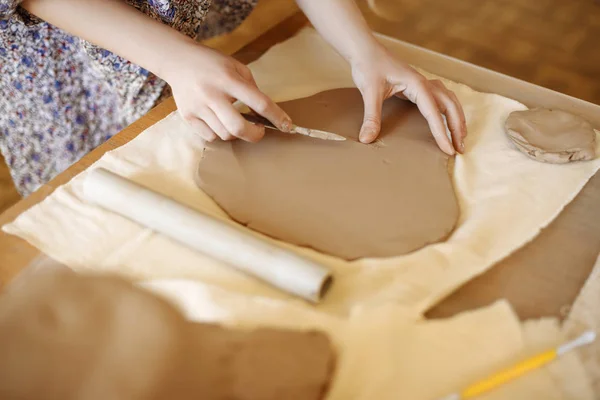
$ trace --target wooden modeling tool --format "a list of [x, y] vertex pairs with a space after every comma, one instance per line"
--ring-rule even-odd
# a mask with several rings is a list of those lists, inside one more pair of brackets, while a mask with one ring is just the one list
[[460, 392], [449, 395], [438, 400], [459, 400], [475, 398], [527, 373], [542, 367], [568, 352], [579, 347], [592, 343], [596, 337], [595, 331], [587, 331], [577, 338], [558, 347], [558, 348], [545, 351], [522, 361], [513, 366], [501, 371], [486, 378], [464, 389]]
[[[324, 140], [345, 141], [346, 139], [345, 137], [329, 132], [297, 126], [298, 125], [293, 125], [289, 133], [302, 135], [320, 139]], [[263, 125], [267, 128], [276, 130], [280, 130], [267, 119], [257, 115], [245, 113], [242, 113], [242, 116], [248, 121], [255, 124], [259, 124]]]
[[319, 302], [329, 288], [333, 279], [329, 270], [323, 266], [242, 230], [227, 222], [181, 204], [176, 201], [102, 168], [98, 168], [89, 172], [84, 182], [83, 189], [85, 199], [102, 207], [125, 217], [194, 249], [256, 277], [280, 289], [315, 303]]

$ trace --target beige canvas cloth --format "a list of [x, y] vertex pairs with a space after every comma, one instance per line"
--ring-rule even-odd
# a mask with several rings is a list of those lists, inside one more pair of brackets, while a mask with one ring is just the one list
[[[446, 242], [432, 245], [409, 255], [387, 259], [366, 259], [348, 262], [294, 246], [280, 244], [330, 267], [336, 276], [333, 289], [320, 306], [313, 307], [117, 215], [82, 201], [82, 182], [88, 172], [84, 172], [2, 229], [25, 239], [55, 259], [78, 271], [116, 272], [141, 281], [153, 280], [143, 285], [176, 301], [191, 319], [215, 321], [242, 326], [261, 325], [323, 329], [333, 337], [340, 355], [340, 364], [329, 399], [430, 399], [444, 395], [536, 351], [555, 345], [563, 340], [555, 320], [534, 321], [522, 325], [504, 302], [447, 320], [429, 322], [421, 320], [421, 312], [464, 282], [478, 275], [531, 239], [569, 203], [600, 166], [600, 160], [559, 166], [537, 163], [517, 151], [503, 133], [503, 122], [510, 112], [526, 108], [522, 104], [496, 95], [480, 93], [455, 82], [444, 81], [462, 101], [468, 123], [467, 154], [456, 157], [454, 184], [462, 214], [457, 229]], [[223, 218], [227, 217], [193, 182], [204, 142], [188, 130], [179, 116], [173, 113], [126, 145], [104, 155], [95, 165], [107, 168], [199, 210]], [[353, 86], [347, 64], [310, 28], [274, 48], [250, 66], [260, 87], [278, 102], [306, 96], [328, 89]], [[592, 395], [577, 357], [572, 355], [486, 396], [481, 399], [589, 399]], [[394, 52], [395, 40], [382, 38], [382, 42]]]
[[[449, 319], [433, 321], [415, 320], [410, 310], [397, 304], [356, 310], [347, 318], [342, 318], [284, 301], [258, 297], [253, 298], [188, 280], [158, 280], [142, 284], [148, 289], [169, 299], [185, 313], [189, 320], [215, 322], [244, 327], [268, 326], [295, 329], [316, 329], [327, 332], [332, 339], [338, 355], [337, 370], [327, 400], [384, 400], [389, 399], [434, 400], [456, 391], [529, 356], [556, 346], [564, 341], [556, 319], [542, 319], [521, 324], [507, 302], [500, 301], [488, 307], [461, 314]], [[524, 376], [480, 397], [481, 400], [561, 399], [582, 400], [594, 398], [586, 374], [578, 357], [572, 353], [547, 366]]]
[[[544, 319], [520, 323], [508, 304], [504, 301], [448, 319], [433, 321], [416, 320], [410, 311], [400, 305], [387, 305], [373, 308], [357, 309], [346, 319], [282, 300], [255, 296], [251, 297], [194, 281], [173, 279], [141, 282], [140, 286], [166, 298], [182, 311], [189, 320], [247, 328], [266, 326], [300, 330], [317, 329], [328, 333], [337, 352], [337, 367], [327, 400], [350, 400], [393, 399], [432, 400], [460, 389], [524, 358], [556, 346], [564, 341], [556, 319]], [[544, 367], [506, 384], [479, 398], [491, 400], [547, 399], [582, 400], [593, 399], [593, 392], [577, 354], [572, 353]], [[41, 269], [66, 267], [44, 260], [29, 269], [12, 284], [24, 284], [29, 275]]]

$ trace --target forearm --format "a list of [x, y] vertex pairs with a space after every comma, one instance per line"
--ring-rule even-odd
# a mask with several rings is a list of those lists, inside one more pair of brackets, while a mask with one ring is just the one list
[[362, 15], [358, 7], [353, 0], [323, 0], [319, 1], [311, 0], [296, 0], [298, 5], [319, 32], [344, 58], [350, 62], [354, 60], [360, 59], [374, 49], [379, 47], [379, 45]]
[[138, 11], [121, 0], [26, 0], [21, 4], [26, 10], [44, 20], [74, 35], [84, 39], [123, 57], [151, 71], [160, 77], [165, 78], [166, 64], [195, 44], [190, 38]]

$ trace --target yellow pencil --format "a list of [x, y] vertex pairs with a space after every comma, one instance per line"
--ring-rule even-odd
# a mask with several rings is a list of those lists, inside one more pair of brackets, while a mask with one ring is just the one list
[[577, 338], [558, 347], [538, 354], [520, 362], [514, 366], [510, 367], [488, 377], [466, 388], [458, 393], [454, 393], [439, 400], [457, 400], [470, 399], [492, 390], [507, 382], [517, 378], [525, 374], [530, 371], [537, 369], [566, 353], [576, 348], [593, 342], [597, 334], [593, 331], [587, 331]]

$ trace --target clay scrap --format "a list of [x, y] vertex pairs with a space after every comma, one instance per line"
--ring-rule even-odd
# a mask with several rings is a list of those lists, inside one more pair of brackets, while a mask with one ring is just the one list
[[363, 100], [357, 89], [337, 89], [319, 93], [311, 97], [280, 103], [296, 124], [339, 134], [349, 139], [342, 142], [324, 141], [279, 132], [269, 133], [257, 145], [239, 141], [209, 143], [198, 166], [197, 184], [235, 220], [259, 232], [290, 243], [315, 249], [324, 253], [351, 260], [366, 257], [390, 257], [408, 253], [444, 239], [452, 232], [460, 213], [449, 173], [449, 157], [438, 149], [426, 121], [412, 103], [395, 98], [388, 99], [384, 104], [382, 133], [378, 141], [370, 145], [360, 144], [357, 139], [363, 116]]
[[511, 112], [505, 123], [505, 132], [518, 149], [529, 157], [537, 161], [560, 164], [578, 161], [591, 160], [595, 158], [596, 140], [596, 135], [590, 123], [578, 116], [564, 111], [537, 108], [529, 110]]
[[117, 399], [140, 400], [176, 399], [237, 400], [322, 400], [327, 392], [334, 369], [335, 354], [327, 335], [316, 331], [296, 331], [277, 329], [258, 329], [250, 331], [189, 322], [172, 306], [164, 300], [121, 279], [105, 276], [90, 277], [62, 271], [30, 275], [23, 284], [10, 286], [0, 296], [0, 390], [3, 398], [31, 400], [38, 399]]

